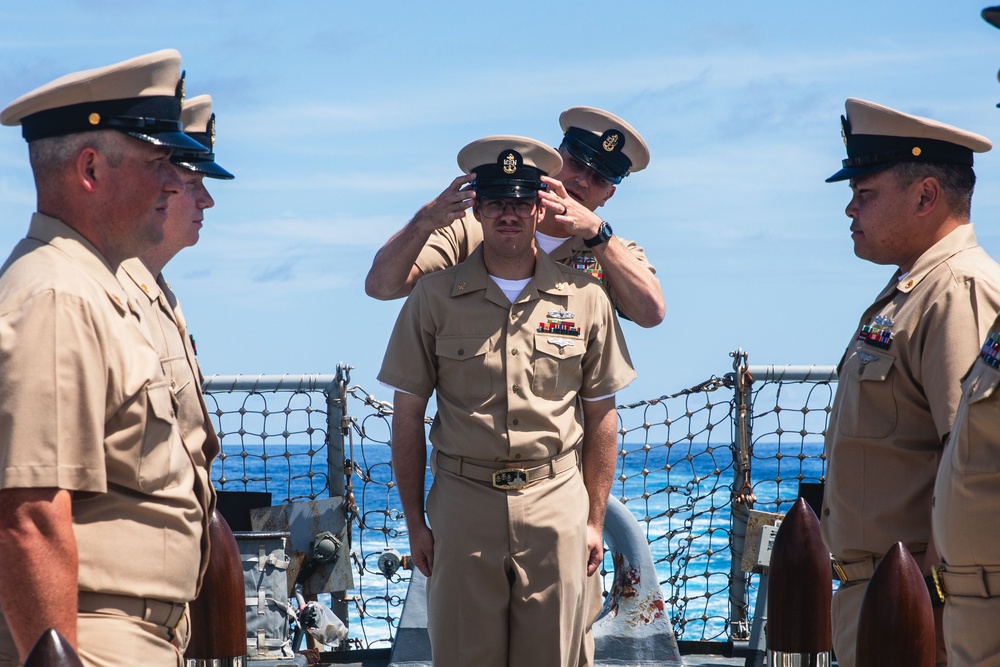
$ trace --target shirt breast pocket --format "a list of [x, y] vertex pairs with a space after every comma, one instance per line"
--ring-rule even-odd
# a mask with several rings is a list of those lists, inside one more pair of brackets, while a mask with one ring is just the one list
[[435, 347], [438, 360], [438, 384], [454, 394], [479, 399], [488, 398], [492, 392], [492, 374], [489, 367], [488, 353], [492, 342], [488, 336], [461, 335], [463, 336], [443, 336], [436, 339]]
[[534, 340], [535, 346], [533, 364], [532, 391], [534, 395], [546, 399], [559, 399], [580, 389], [582, 382], [582, 357], [586, 348], [583, 340], [567, 338], [545, 333], [537, 333]]
[[1000, 391], [996, 391], [1000, 383], [1000, 371], [978, 360], [963, 384], [963, 397], [952, 439], [952, 445], [956, 448], [953, 455], [957, 470], [964, 473], [995, 473], [1000, 471]]
[[897, 424], [897, 408], [894, 392], [894, 375], [893, 370], [894, 356], [860, 347], [845, 361], [845, 395], [841, 411], [839, 428], [846, 436], [881, 438], [892, 434]]
[[150, 493], [175, 485], [179, 480], [179, 471], [185, 464], [186, 457], [177, 427], [172, 393], [167, 382], [148, 384], [145, 389], [147, 407], [141, 454], [137, 467], [138, 485], [141, 490]]

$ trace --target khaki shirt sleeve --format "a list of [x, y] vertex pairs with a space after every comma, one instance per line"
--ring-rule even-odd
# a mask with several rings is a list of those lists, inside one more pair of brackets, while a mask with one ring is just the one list
[[428, 307], [425, 281], [421, 280], [416, 285], [404, 304], [396, 320], [377, 379], [385, 384], [424, 398], [430, 397], [437, 382], [437, 370], [435, 352], [435, 335], [431, 328], [432, 322]]
[[415, 261], [415, 265], [426, 275], [455, 265], [465, 260], [471, 251], [469, 247], [464, 218], [455, 221], [450, 225], [436, 230], [431, 235]]
[[[618, 237], [619, 240], [633, 256], [637, 258], [651, 273], [656, 274], [656, 269], [648, 260], [642, 247], [638, 245], [634, 241]], [[608, 295], [614, 305], [615, 309], [623, 318], [630, 319], [622, 313], [619, 304], [619, 297], [617, 292], [615, 283], [605, 275], [604, 281], [604, 285]]]
[[0, 488], [59, 488], [74, 491], [105, 492], [107, 484], [103, 446], [106, 388], [101, 346], [94, 329], [88, 305], [77, 297], [46, 290], [22, 302], [16, 310], [0, 315], [0, 440], [5, 444], [0, 450]]
[[593, 308], [587, 346], [582, 362], [583, 378], [580, 394], [583, 398], [596, 398], [616, 393], [633, 381], [636, 376], [618, 320], [612, 309], [611, 303], [598, 292], [598, 297], [592, 300]]
[[959, 379], [964, 377], [970, 366], [970, 359], [975, 360], [981, 344], [989, 330], [1000, 302], [1000, 295], [994, 287], [971, 278], [963, 282], [954, 284], [935, 299], [922, 316], [918, 327], [914, 334], [918, 344], [909, 348], [919, 351], [919, 359], [913, 359], [922, 386], [927, 398], [938, 435], [943, 440], [950, 431], [957, 412], [962, 390]]

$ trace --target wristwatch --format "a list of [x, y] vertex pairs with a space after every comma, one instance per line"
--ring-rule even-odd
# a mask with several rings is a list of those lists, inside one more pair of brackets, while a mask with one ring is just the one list
[[592, 238], [584, 240], [584, 245], [589, 248], [595, 247], [610, 240], [614, 232], [608, 222], [602, 221], [598, 231], [597, 235]]

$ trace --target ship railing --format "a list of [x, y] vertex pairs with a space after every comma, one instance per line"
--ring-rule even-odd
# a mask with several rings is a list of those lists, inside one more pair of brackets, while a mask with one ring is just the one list
[[[825, 478], [823, 443], [836, 382], [834, 366], [751, 366], [742, 350], [732, 353], [732, 370], [671, 394], [618, 406], [618, 468], [611, 494], [621, 500], [644, 529], [674, 630], [683, 650], [702, 651], [715, 644], [758, 646], [761, 612], [755, 605], [763, 568], [744, 566], [744, 553], [750, 546], [747, 529], [755, 513], [780, 514], [792, 505], [802, 485], [821, 484]], [[330, 591], [325, 601], [349, 625], [350, 635], [336, 650], [389, 648], [397, 631], [408, 582], [406, 525], [392, 474], [390, 458], [392, 403], [350, 383], [351, 366], [340, 364], [336, 374], [212, 376], [204, 382], [206, 401], [224, 449], [213, 467], [213, 482], [222, 491], [268, 491], [274, 504], [343, 497], [350, 542], [342, 557], [349, 558], [355, 586], [350, 590]], [[610, 557], [601, 569], [606, 591], [614, 576]]]

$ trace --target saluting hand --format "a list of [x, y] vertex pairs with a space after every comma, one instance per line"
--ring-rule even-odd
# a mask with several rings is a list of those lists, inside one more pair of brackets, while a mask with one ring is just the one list
[[472, 206], [475, 200], [475, 193], [469, 184], [476, 178], [474, 173], [457, 177], [443, 192], [422, 207], [413, 218], [414, 222], [424, 227], [429, 231], [446, 226], [463, 217], [466, 210]]
[[539, 190], [539, 197], [545, 209], [545, 215], [564, 231], [567, 236], [576, 236], [585, 239], [592, 238], [597, 235], [602, 221], [600, 217], [569, 195], [562, 182], [554, 178], [542, 176], [541, 180], [547, 185], [547, 190]]

